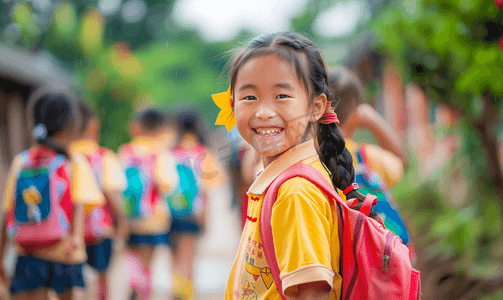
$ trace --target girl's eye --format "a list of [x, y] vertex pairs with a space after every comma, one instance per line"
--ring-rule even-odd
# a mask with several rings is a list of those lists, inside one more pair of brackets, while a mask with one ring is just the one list
[[281, 94], [276, 97], [279, 99], [283, 99], [290, 98], [290, 96], [283, 94]]
[[244, 100], [257, 100], [255, 96], [247, 96], [242, 99]]

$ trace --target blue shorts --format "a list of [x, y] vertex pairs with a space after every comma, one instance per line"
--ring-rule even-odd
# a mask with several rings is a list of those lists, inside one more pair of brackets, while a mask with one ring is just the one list
[[201, 225], [200, 225], [194, 221], [189, 219], [180, 219], [174, 218], [172, 222], [171, 227], [168, 233], [167, 234], [168, 245], [173, 246], [175, 246], [174, 235], [185, 234], [194, 235], [198, 235], [202, 230], [202, 229]]
[[82, 270], [83, 264], [71, 265], [62, 264], [51, 262], [28, 256], [18, 256], [10, 290], [12, 294], [33, 291], [43, 288], [51, 288], [55, 290], [57, 294], [61, 294], [70, 289], [76, 287], [84, 288], [85, 287]]
[[112, 239], [105, 239], [97, 244], [89, 245], [86, 248], [88, 259], [87, 264], [100, 272], [104, 272], [108, 269], [112, 253]]
[[161, 244], [166, 244], [167, 242], [167, 238], [166, 234], [147, 235], [143, 235], [131, 234], [129, 239], [128, 244], [133, 246], [138, 245], [149, 245], [153, 246]]

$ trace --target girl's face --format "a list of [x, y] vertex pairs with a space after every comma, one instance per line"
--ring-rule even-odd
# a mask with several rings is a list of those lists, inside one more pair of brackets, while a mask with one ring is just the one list
[[238, 131], [245, 140], [254, 147], [263, 158], [266, 166], [282, 153], [307, 139], [304, 135], [309, 122], [315, 121], [306, 89], [288, 62], [286, 62], [272, 54], [255, 58], [244, 64], [237, 75], [233, 93], [235, 117]]

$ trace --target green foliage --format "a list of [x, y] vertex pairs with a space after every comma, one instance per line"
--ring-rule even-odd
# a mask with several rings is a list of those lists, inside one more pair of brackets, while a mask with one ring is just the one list
[[[222, 54], [230, 50], [235, 43], [206, 44], [199, 38], [195, 31], [183, 29], [173, 22], [170, 15], [174, 1], [146, 1], [148, 7], [146, 16], [138, 22], [131, 24], [122, 19], [120, 12], [104, 18], [94, 6], [97, 1], [66, 1], [58, 2], [53, 10], [43, 10], [33, 6], [27, 1], [12, 0], [5, 5], [8, 17], [0, 23], [1, 42], [8, 45], [20, 46], [32, 51], [48, 50], [69, 68], [74, 74], [76, 86], [82, 96], [95, 105], [102, 120], [101, 141], [103, 145], [115, 150], [123, 143], [129, 141], [128, 124], [135, 110], [140, 109], [146, 105], [162, 106], [171, 111], [188, 105], [203, 113], [209, 124], [213, 124], [219, 109], [211, 101], [210, 95], [227, 89], [227, 81], [222, 77], [223, 65]], [[14, 34], [6, 35], [4, 29], [9, 26], [20, 31], [19, 38]]]
[[467, 117], [472, 117], [471, 104], [473, 98], [487, 92], [497, 96], [498, 105], [503, 95], [503, 56], [498, 46], [498, 40], [501, 34], [499, 26], [503, 19], [503, 12], [496, 8], [493, 1], [473, 0], [450, 1], [444, 0], [414, 0], [412, 1], [399, 1], [380, 11], [372, 23], [372, 29], [376, 36], [375, 47], [383, 53], [392, 57], [408, 80], [415, 82], [424, 87], [427, 93], [433, 100], [448, 103], [465, 113]]
[[[422, 259], [427, 260], [438, 255], [446, 258], [455, 257], [460, 258], [456, 266], [459, 272], [473, 277], [489, 279], [498, 275], [503, 268], [503, 239], [501, 232], [503, 221], [500, 200], [495, 196], [490, 180], [486, 178], [484, 153], [476, 143], [477, 139], [473, 137], [473, 130], [468, 130], [469, 125], [464, 123], [451, 133], [459, 136], [466, 141], [450, 161], [437, 171], [435, 176], [424, 179], [418, 178], [419, 166], [414, 160], [401, 182], [392, 189], [394, 195], [407, 220], [409, 225], [415, 232], [413, 236], [416, 247], [421, 250]], [[468, 193], [465, 199], [452, 199], [450, 192], [453, 188], [463, 188], [455, 185], [456, 174], [464, 176], [463, 180], [467, 185]]]

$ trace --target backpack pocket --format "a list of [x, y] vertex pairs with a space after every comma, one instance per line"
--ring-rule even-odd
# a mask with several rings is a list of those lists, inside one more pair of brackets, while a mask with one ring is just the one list
[[145, 178], [143, 178], [142, 173], [137, 166], [131, 166], [125, 170], [125, 174], [128, 182], [127, 187], [123, 194], [125, 202], [124, 206], [126, 214], [131, 218], [136, 218], [141, 216], [141, 210], [142, 212], [141, 203], [142, 199], [144, 190], [144, 186]]
[[171, 193], [166, 196], [167, 201], [173, 218], [184, 219], [188, 219], [192, 217], [194, 212], [194, 207], [199, 191], [198, 185], [194, 171], [189, 167], [183, 164], [179, 164], [176, 166], [179, 178], [179, 186]]
[[35, 223], [39, 224], [48, 218], [51, 208], [50, 191], [49, 170], [46, 168], [39, 169], [23, 170], [20, 174], [16, 185], [15, 208], [14, 215], [17, 222], [21, 224], [26, 223]]

